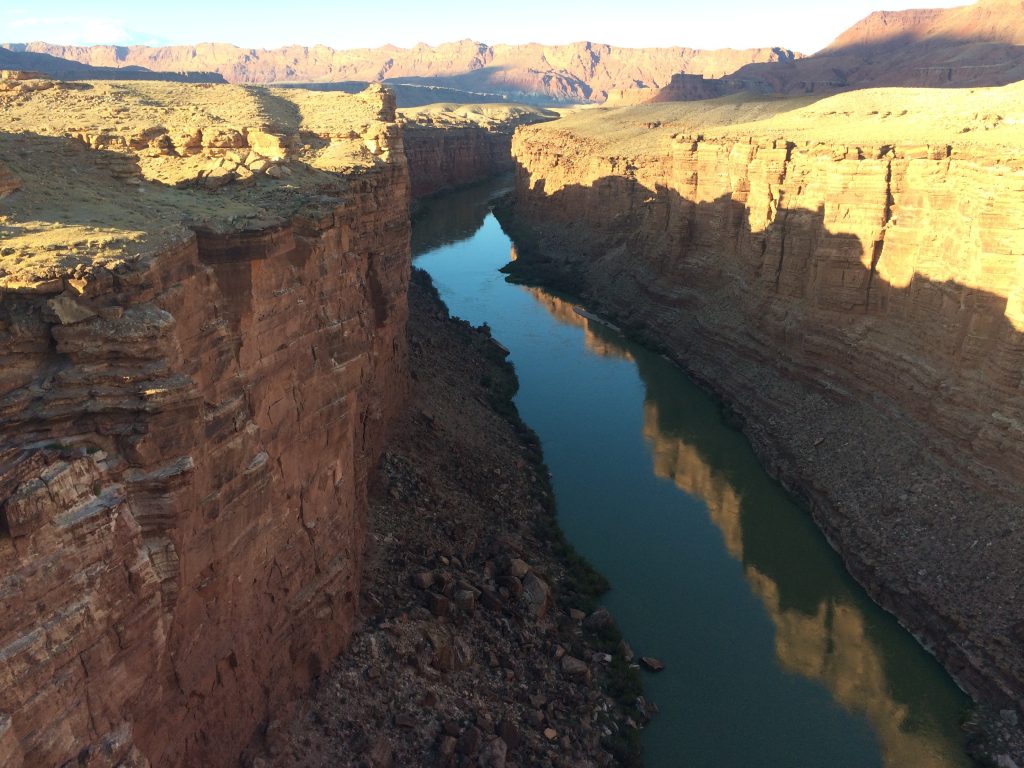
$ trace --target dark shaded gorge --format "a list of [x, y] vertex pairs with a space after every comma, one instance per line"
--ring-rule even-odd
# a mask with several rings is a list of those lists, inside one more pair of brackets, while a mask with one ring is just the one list
[[414, 223], [413, 250], [417, 265], [429, 271], [451, 311], [475, 324], [488, 323], [497, 339], [509, 349], [522, 385], [516, 400], [522, 417], [541, 437], [558, 502], [560, 521], [570, 541], [613, 583], [606, 601], [637, 653], [656, 656], [667, 664], [665, 673], [645, 676], [646, 693], [662, 710], [643, 736], [647, 766], [874, 766], [940, 768], [968, 765], [959, 724], [969, 703], [936, 662], [891, 617], [872, 603], [849, 575], [807, 514], [764, 472], [743, 436], [726, 422], [718, 404], [666, 359], [628, 340], [612, 328], [577, 314], [570, 300], [546, 290], [508, 284], [497, 270], [515, 255], [514, 245], [489, 213], [489, 201], [503, 189], [501, 181], [426, 201]]

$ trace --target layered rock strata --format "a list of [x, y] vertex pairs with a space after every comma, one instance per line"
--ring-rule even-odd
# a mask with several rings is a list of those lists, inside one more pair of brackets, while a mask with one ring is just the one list
[[512, 135], [517, 127], [557, 118], [556, 112], [523, 105], [496, 105], [492, 104], [470, 105], [436, 104], [420, 108], [401, 109], [399, 113], [408, 163], [412, 195], [417, 198], [480, 181], [496, 174], [513, 170], [515, 166], [511, 153]]
[[266, 726], [270, 712], [302, 691], [346, 644], [353, 624], [364, 536], [367, 477], [406, 389], [405, 299], [409, 265], [408, 177], [391, 95], [379, 88], [356, 97], [216, 87], [96, 83], [26, 94], [6, 105], [0, 120], [0, 156], [22, 185], [0, 203], [4, 240], [0, 258], [0, 594], [0, 761], [5, 765], [229, 765]]
[[[602, 120], [591, 117], [519, 130], [512, 145], [519, 166], [515, 206], [510, 221], [523, 245], [515, 271], [566, 287], [674, 358], [725, 399], [745, 421], [745, 429], [771, 469], [802, 495], [854, 574], [881, 604], [895, 612], [974, 695], [1003, 709], [1024, 708], [1024, 598], [1019, 592], [1024, 535], [1020, 522], [1024, 447], [1024, 235], [1017, 222], [1024, 170], [1012, 148], [1019, 140], [1017, 124], [994, 121], [985, 135], [975, 135], [983, 106], [1016, 99], [1014, 87], [958, 96], [933, 114], [947, 122], [927, 124], [913, 93], [895, 92], [870, 98], [907, 107], [888, 122], [850, 96], [818, 102], [813, 109], [742, 125], [710, 124], [703, 133], [677, 131], [686, 115], [644, 108]], [[949, 130], [958, 109], [968, 136]], [[856, 134], [880, 139], [858, 144]]]

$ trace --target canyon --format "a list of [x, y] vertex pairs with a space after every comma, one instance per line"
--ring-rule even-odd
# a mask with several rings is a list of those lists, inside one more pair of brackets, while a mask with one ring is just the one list
[[[988, 756], [1024, 761], [1024, 565], [1024, 482], [1024, 233], [1016, 215], [1024, 185], [1024, 88], [1019, 82], [1021, 32], [1000, 22], [1020, 0], [985, 0], [969, 8], [873, 14], [811, 58], [780, 48], [728, 51], [460, 43], [347, 52], [319, 46], [257, 51], [222, 45], [147, 47], [16, 45], [0, 50], [0, 64], [51, 56], [73, 82], [8, 70], [0, 72], [0, 646], [0, 765], [301, 765], [315, 760], [505, 764], [604, 765], [636, 759], [637, 732], [649, 714], [612, 618], [595, 603], [603, 581], [563, 541], [538, 439], [517, 417], [508, 351], [485, 329], [453, 321], [423, 276], [411, 280], [411, 214], [430, 205], [429, 196], [514, 170], [515, 190], [506, 200], [476, 199], [468, 220], [442, 214], [418, 236], [444, 244], [478, 229], [492, 206], [514, 240], [510, 276], [578, 296], [588, 310], [538, 291], [532, 294], [554, 318], [585, 329], [588, 348], [607, 358], [630, 355], [596, 330], [599, 315], [671, 360], [723, 401], [769, 471], [806, 506], [855, 579], [918, 638], [981, 707]], [[811, 614], [788, 607], [770, 570], [759, 569], [740, 528], [741, 493], [645, 400], [642, 425], [657, 476], [706, 501], [709, 516], [774, 627], [781, 666], [821, 682], [846, 708], [864, 712], [897, 764], [924, 748], [895, 721], [904, 713], [858, 615], [816, 603]], [[508, 102], [519, 95], [544, 104], [603, 102], [635, 106], [553, 110]], [[491, 103], [413, 105], [430, 90]], [[908, 83], [968, 89], [879, 88], [822, 97], [839, 89]], [[846, 672], [860, 665], [863, 686], [848, 691]], [[320, 82], [323, 90], [258, 84]]]
[[517, 127], [558, 118], [554, 111], [521, 105], [488, 104], [467, 106], [442, 103], [420, 108], [400, 109], [398, 118], [403, 130], [404, 150], [408, 161], [412, 195], [416, 200], [442, 191], [475, 183], [503, 172], [512, 171], [515, 167], [511, 152], [512, 135]]
[[896, 614], [975, 697], [1014, 721], [1024, 710], [1023, 607], [1019, 592], [1022, 537], [1019, 520], [1024, 413], [1024, 273], [1020, 262], [1024, 239], [1012, 210], [1024, 184], [1024, 168], [1019, 161], [1021, 86], [961, 91], [938, 102], [926, 91], [881, 89], [811, 101], [731, 97], [709, 102], [592, 111], [517, 132], [512, 148], [519, 166], [515, 202], [502, 216], [521, 244], [511, 274], [563, 288], [678, 363], [728, 404], [770, 470], [803, 499], [849, 569], [879, 603]]
[[[582, 657], [617, 648], [618, 633], [585, 638], [566, 612], [593, 605], [598, 576], [570, 557], [557, 529], [536, 440], [514, 415], [515, 376], [489, 334], [452, 321], [427, 284], [410, 294], [410, 200], [443, 188], [466, 185], [511, 166], [510, 143], [515, 126], [553, 118], [555, 113], [517, 105], [443, 105], [398, 113], [393, 92], [377, 85], [357, 94], [144, 82], [63, 82], [7, 70], [0, 79], [0, 232], [0, 341], [0, 574], [5, 610], [0, 626], [0, 760], [5, 765], [177, 766], [281, 763], [296, 753], [376, 760], [395, 753], [412, 760], [453, 749], [542, 757], [551, 749], [545, 729], [557, 724], [561, 748], [585, 763], [610, 765], [613, 749], [603, 733], [636, 733], [624, 705], [600, 694], [613, 672], [599, 664], [572, 677], [548, 651], [555, 640]], [[360, 707], [331, 699], [338, 683], [331, 670], [345, 649], [348, 664], [370, 664], [387, 694], [382, 701], [367, 687]], [[397, 741], [391, 736], [397, 707], [417, 708], [425, 687], [440, 705], [418, 731]], [[517, 673], [554, 697], [543, 709], [504, 702]], [[318, 728], [359, 714], [366, 720], [344, 738]], [[449, 453], [479, 466], [473, 485], [447, 462]], [[394, 592], [395, 561], [406, 565], [405, 591]], [[525, 665], [516, 654], [532, 646], [544, 662]], [[314, 691], [322, 718], [304, 724]], [[423, 654], [424, 635], [434, 650], [411, 668], [402, 660]], [[423, 450], [448, 431], [445, 450]], [[376, 648], [398, 646], [383, 666]], [[501, 524], [492, 518], [496, 498], [504, 500]], [[415, 327], [406, 328], [410, 301], [418, 312]], [[415, 587], [434, 568], [436, 584]], [[450, 554], [420, 561], [431, 550]]]

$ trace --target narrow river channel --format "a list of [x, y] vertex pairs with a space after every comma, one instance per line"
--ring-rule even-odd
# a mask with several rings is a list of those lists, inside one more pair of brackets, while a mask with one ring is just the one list
[[613, 585], [604, 600], [636, 652], [663, 660], [665, 672], [643, 675], [646, 693], [661, 709], [642, 737], [648, 767], [841, 768], [948, 768], [970, 765], [958, 725], [969, 703], [938, 664], [855, 584], [806, 513], [762, 470], [743, 436], [724, 422], [719, 405], [668, 361], [574, 311], [571, 301], [543, 290], [508, 284], [498, 269], [514, 257], [514, 246], [489, 211], [488, 201], [502, 189], [497, 182], [436, 198], [424, 205], [414, 223], [413, 246], [416, 265], [429, 272], [452, 313], [478, 325], [486, 322], [509, 352], [521, 383], [516, 403], [524, 420], [539, 434], [552, 476], [561, 524], [571, 542]]

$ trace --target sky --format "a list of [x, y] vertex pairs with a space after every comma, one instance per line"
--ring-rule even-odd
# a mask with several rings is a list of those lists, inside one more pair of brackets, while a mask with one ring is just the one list
[[683, 46], [695, 48], [738, 48], [779, 46], [809, 54], [825, 46], [839, 33], [874, 10], [897, 10], [914, 7], [947, 7], [968, 4], [971, 0], [845, 0], [839, 4], [820, 0], [593, 0], [583, 3], [542, 0], [449, 0], [389, 0], [380, 3], [308, 0], [291, 13], [290, 4], [260, 0], [239, 3], [228, 0], [177, 0], [173, 3], [83, 3], [79, 0], [5, 0], [0, 11], [0, 43], [40, 41], [63, 44], [148, 44], [155, 45], [227, 42], [246, 47], [325, 44], [335, 48], [375, 47], [389, 43], [407, 48], [419, 42], [434, 44], [468, 38], [487, 43], [562, 43], [586, 40], [627, 47]]

